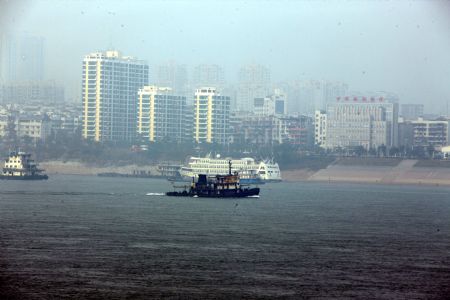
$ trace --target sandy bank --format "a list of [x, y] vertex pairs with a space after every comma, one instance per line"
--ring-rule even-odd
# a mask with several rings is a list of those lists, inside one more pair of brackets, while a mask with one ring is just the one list
[[[315, 182], [337, 182], [391, 184], [439, 185], [450, 186], [450, 168], [426, 167], [415, 167], [416, 160], [404, 160], [395, 166], [354, 166], [333, 164], [324, 169], [316, 171], [306, 169], [282, 170], [282, 176], [284, 181], [293, 182], [302, 182], [306, 181]], [[111, 172], [131, 174], [135, 171], [144, 171], [153, 174], [157, 174], [156, 165], [137, 165], [115, 166], [101, 167], [88, 165], [80, 162], [49, 161], [40, 163], [40, 166], [46, 170], [47, 174], [94, 175], [100, 173]]]
[[103, 167], [88, 165], [84, 163], [71, 161], [67, 162], [59, 161], [49, 161], [45, 162], [42, 162], [38, 165], [42, 168], [45, 169], [47, 174], [56, 174], [79, 175], [96, 175], [99, 173], [103, 173], [110, 172], [131, 174], [135, 171], [143, 171], [150, 172], [155, 175], [156, 171], [156, 166], [152, 165], [137, 165], [113, 166]]
[[437, 185], [441, 185], [450, 186], [450, 168], [415, 167], [417, 160], [404, 160], [395, 166], [358, 166], [336, 165], [331, 165], [316, 172], [309, 172], [305, 170], [296, 170], [285, 172], [282, 171], [283, 178], [287, 181], [301, 181], [324, 182], [343, 182], [366, 183], [393, 184]]

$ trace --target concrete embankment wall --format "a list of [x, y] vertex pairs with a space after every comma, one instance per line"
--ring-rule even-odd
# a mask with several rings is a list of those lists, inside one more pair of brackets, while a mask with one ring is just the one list
[[391, 166], [358, 166], [333, 164], [324, 169], [318, 171], [308, 178], [309, 181], [354, 182], [378, 183], [393, 184], [415, 184], [438, 185], [450, 185], [450, 168], [432, 167], [416, 167], [417, 160], [402, 160], [397, 165]]

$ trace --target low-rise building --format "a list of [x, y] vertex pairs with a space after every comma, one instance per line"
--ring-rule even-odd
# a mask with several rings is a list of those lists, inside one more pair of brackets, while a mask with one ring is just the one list
[[422, 118], [418, 118], [417, 120], [411, 121], [413, 128], [413, 146], [417, 147], [419, 146], [428, 147], [426, 146], [440, 147], [448, 145], [448, 120], [443, 119], [439, 120], [426, 120]]
[[45, 140], [51, 133], [51, 124], [50, 120], [48, 116], [24, 116], [22, 115], [17, 118], [15, 122], [16, 126], [16, 132], [18, 137], [29, 137], [36, 141], [37, 140]]
[[46, 105], [42, 104], [7, 104], [0, 107], [0, 137], [8, 136], [13, 137], [22, 137], [27, 136], [34, 139], [44, 139], [53, 133], [66, 133], [71, 134], [75, 133], [80, 129], [81, 123], [81, 118], [79, 105], [69, 103], [49, 104]]
[[307, 148], [311, 146], [314, 140], [312, 135], [313, 129], [313, 123], [311, 118], [302, 115], [298, 116], [261, 116], [253, 114], [239, 114], [234, 116], [232, 121], [233, 135], [233, 142], [237, 143], [263, 146], [286, 143]]
[[441, 152], [443, 156], [444, 159], [450, 159], [450, 146], [446, 146], [441, 148]]

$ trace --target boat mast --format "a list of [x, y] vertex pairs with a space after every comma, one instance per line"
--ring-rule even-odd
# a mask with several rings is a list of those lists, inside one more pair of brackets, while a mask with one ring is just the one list
[[228, 162], [229, 166], [229, 175], [232, 175], [231, 169], [232, 165], [231, 158]]

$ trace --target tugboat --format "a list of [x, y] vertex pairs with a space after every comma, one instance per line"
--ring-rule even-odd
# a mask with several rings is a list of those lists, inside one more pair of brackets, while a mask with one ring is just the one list
[[43, 170], [38, 168], [37, 164], [31, 159], [31, 154], [20, 152], [11, 152], [9, 157], [5, 160], [3, 169], [0, 175], [0, 179], [11, 180], [47, 180], [48, 178], [47, 174], [42, 174]]
[[225, 198], [239, 198], [259, 195], [260, 189], [256, 187], [254, 188], [241, 186], [238, 173], [232, 174], [231, 171], [231, 161], [229, 161], [229, 175], [218, 175], [209, 177], [205, 174], [199, 174], [197, 182], [193, 181], [189, 189], [188, 189], [186, 185], [184, 191], [175, 191], [166, 193], [167, 196], [196, 197]]

